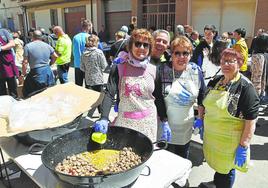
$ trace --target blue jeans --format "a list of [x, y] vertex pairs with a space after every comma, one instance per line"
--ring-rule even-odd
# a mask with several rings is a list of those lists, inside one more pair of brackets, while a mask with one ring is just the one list
[[24, 98], [27, 98], [36, 94], [42, 91], [48, 87], [55, 85], [55, 82], [53, 73], [50, 67], [51, 66], [46, 66], [42, 67], [36, 68], [31, 69], [24, 82], [24, 85], [22, 90]]
[[217, 188], [232, 188], [233, 185], [235, 180], [235, 169], [233, 169], [227, 174], [221, 174], [217, 172], [215, 173], [214, 178], [214, 184], [215, 184]]
[[189, 152], [190, 142], [186, 143], [188, 144], [182, 145], [168, 144], [167, 150], [184, 158], [188, 159], [189, 155]]
[[68, 75], [69, 67], [69, 63], [68, 63], [61, 65], [57, 65], [57, 71], [59, 79], [61, 84], [69, 82], [68, 81]]

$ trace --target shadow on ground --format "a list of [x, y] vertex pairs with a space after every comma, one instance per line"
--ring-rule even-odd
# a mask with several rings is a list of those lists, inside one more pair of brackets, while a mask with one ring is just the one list
[[254, 134], [260, 136], [268, 137], [268, 120], [264, 120], [266, 119], [260, 117], [260, 119], [259, 117], [256, 125], [256, 129]]
[[196, 166], [201, 166], [204, 161], [204, 157], [202, 148], [202, 144], [199, 143], [195, 141], [191, 141], [190, 144], [190, 148], [189, 159], [192, 163], [193, 167]]

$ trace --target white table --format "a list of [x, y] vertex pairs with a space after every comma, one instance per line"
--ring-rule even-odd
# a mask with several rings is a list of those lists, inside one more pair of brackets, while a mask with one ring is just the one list
[[[165, 150], [160, 150], [154, 152], [150, 159], [145, 164], [150, 167], [152, 173], [148, 176], [144, 176], [140, 175], [137, 180], [131, 188], [142, 188], [146, 187], [161, 188], [169, 187], [172, 182], [175, 182], [182, 186], [185, 184], [186, 180], [189, 176], [191, 169], [192, 165], [191, 161], [182, 158], [172, 153]], [[10, 137], [8, 138], [0, 138], [0, 146], [21, 169], [38, 185], [43, 188], [67, 188], [65, 183], [60, 181], [42, 164], [40, 155], [34, 155], [28, 154], [28, 148], [21, 144], [17, 142], [16, 138]], [[148, 169], [145, 167], [141, 174], [148, 174]]]

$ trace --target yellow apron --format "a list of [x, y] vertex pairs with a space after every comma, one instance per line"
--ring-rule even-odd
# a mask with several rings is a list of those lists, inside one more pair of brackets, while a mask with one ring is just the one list
[[248, 164], [250, 156], [250, 151], [248, 148], [247, 158], [246, 162], [241, 168], [234, 164], [236, 150], [239, 145], [241, 136], [244, 128], [244, 122], [245, 120], [234, 117], [230, 115], [227, 109], [227, 101], [229, 96], [229, 92], [227, 91], [211, 90], [208, 94], [203, 103], [206, 108], [206, 112], [204, 122], [204, 131], [203, 150], [205, 158], [210, 167], [214, 169], [217, 172], [223, 174], [228, 174], [230, 170], [235, 168], [245, 173], [248, 169]]

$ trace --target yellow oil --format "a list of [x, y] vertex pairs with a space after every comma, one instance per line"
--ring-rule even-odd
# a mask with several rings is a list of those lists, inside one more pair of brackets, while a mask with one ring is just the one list
[[114, 150], [104, 149], [100, 149], [102, 150], [98, 150], [90, 152], [83, 152], [82, 155], [85, 159], [86, 160], [90, 162], [93, 166], [99, 170], [101, 170], [105, 168], [111, 164], [111, 163], [115, 163], [117, 158], [119, 157], [119, 150]]

